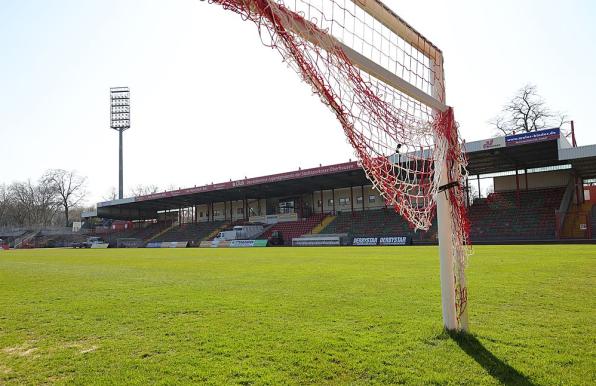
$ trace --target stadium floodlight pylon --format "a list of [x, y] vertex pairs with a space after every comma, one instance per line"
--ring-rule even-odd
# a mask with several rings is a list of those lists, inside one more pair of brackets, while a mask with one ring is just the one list
[[123, 132], [131, 128], [130, 121], [130, 89], [127, 87], [114, 87], [110, 89], [110, 127], [119, 132], [119, 190], [118, 199], [124, 199], [123, 176]]
[[463, 186], [467, 173], [467, 163], [462, 147], [452, 109], [446, 105], [442, 52], [379, 0], [209, 0], [241, 15], [243, 19], [255, 22], [264, 45], [279, 50], [284, 61], [297, 72], [336, 116], [342, 125], [344, 132], [368, 178], [386, 201], [417, 230], [430, 230], [433, 218], [437, 215], [440, 256], [442, 308], [445, 327], [449, 330], [468, 330], [465, 270], [469, 253], [469, 227]]

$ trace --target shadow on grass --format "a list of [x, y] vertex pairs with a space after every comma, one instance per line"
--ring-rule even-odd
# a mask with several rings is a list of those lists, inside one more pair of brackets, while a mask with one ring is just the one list
[[535, 385], [526, 376], [497, 357], [484, 347], [482, 343], [477, 338], [472, 335], [463, 333], [456, 333], [450, 332], [449, 335], [458, 345], [464, 352], [472, 358], [480, 365], [493, 377], [504, 385]]

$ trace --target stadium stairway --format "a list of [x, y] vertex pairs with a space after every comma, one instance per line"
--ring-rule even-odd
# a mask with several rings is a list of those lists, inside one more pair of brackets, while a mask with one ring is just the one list
[[319, 234], [330, 224], [335, 220], [337, 216], [330, 215], [326, 217], [316, 226], [316, 227], [312, 229], [311, 234]]
[[222, 221], [216, 221], [214, 222], [207, 222], [186, 224], [182, 224], [173, 228], [151, 241], [156, 242], [188, 242], [192, 244], [196, 244], [206, 239], [210, 235], [227, 225], [227, 223]]
[[14, 240], [14, 244], [13, 245], [14, 249], [18, 249], [29, 248], [33, 246], [32, 241], [37, 237], [40, 232], [38, 231], [27, 231], [27, 232], [18, 238]]
[[168, 227], [167, 227], [161, 231], [155, 234], [147, 239], [146, 242], [151, 242], [168, 232], [175, 228], [178, 224], [176, 221], [176, 223], [171, 223], [173, 224]]
[[231, 224], [228, 222], [224, 222], [222, 225], [212, 230], [213, 231], [201, 240], [201, 241], [208, 240], [212, 240], [221, 232], [228, 228]]
[[565, 216], [563, 227], [561, 231], [561, 238], [572, 239], [582, 239], [589, 238], [588, 229], [581, 230], [580, 224], [587, 224], [588, 220], [592, 221], [593, 204], [590, 202], [586, 202], [581, 205], [572, 207]]

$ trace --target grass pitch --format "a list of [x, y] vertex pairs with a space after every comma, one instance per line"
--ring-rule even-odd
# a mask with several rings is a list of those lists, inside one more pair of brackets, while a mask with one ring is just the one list
[[437, 249], [433, 247], [391, 248], [276, 248], [235, 250], [41, 250], [0, 252], [0, 384], [76, 383], [81, 384], [370, 384], [595, 384], [596, 304], [596, 246], [477, 246], [468, 271], [472, 336], [451, 338], [442, 331]]

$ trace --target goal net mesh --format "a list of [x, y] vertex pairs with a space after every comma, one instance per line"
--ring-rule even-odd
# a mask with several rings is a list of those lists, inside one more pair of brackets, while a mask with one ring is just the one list
[[[295, 70], [337, 117], [341, 124], [347, 138], [368, 178], [387, 204], [407, 220], [415, 230], [430, 230], [435, 213], [438, 194], [446, 194], [451, 204], [452, 248], [456, 286], [456, 311], [459, 316], [465, 310], [467, 297], [463, 277], [469, 250], [469, 231], [463, 186], [467, 175], [467, 163], [458, 133], [452, 110], [438, 111], [407, 95], [364, 70], [349, 58], [354, 52], [439, 101], [444, 102], [442, 55], [426, 41], [421, 43], [431, 48], [426, 53], [409, 43], [361, 8], [355, 0], [209, 0], [241, 15], [243, 19], [256, 23], [263, 44], [279, 51], [284, 61]], [[441, 184], [453, 183], [451, 188], [441, 192]], [[440, 177], [446, 167], [448, 181], [442, 182]]]

